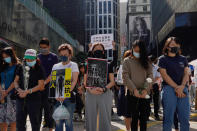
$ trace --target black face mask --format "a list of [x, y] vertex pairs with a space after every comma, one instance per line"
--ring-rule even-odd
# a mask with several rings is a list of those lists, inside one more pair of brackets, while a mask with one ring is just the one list
[[179, 47], [169, 47], [171, 48], [170, 52], [176, 54], [178, 54], [179, 50]]
[[94, 51], [93, 56], [95, 58], [104, 58], [104, 56], [103, 51], [99, 50], [95, 50], [97, 51]]

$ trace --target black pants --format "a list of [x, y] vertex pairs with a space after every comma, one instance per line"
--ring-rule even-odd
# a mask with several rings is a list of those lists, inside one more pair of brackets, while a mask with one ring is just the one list
[[153, 84], [153, 97], [154, 109], [154, 113], [155, 117], [158, 117], [159, 116], [158, 113], [160, 107], [159, 106], [159, 102], [160, 98], [159, 100], [160, 94], [159, 88], [158, 84]]
[[78, 113], [80, 116], [82, 114], [82, 110], [84, 106], [84, 104], [79, 93], [77, 93], [76, 96], [76, 111], [75, 109], [76, 113]]
[[40, 120], [40, 126], [42, 122], [42, 112], [44, 108], [44, 119], [45, 123], [44, 127], [53, 128], [54, 124], [54, 119], [53, 121], [52, 116], [53, 112], [52, 103], [49, 102], [48, 95], [46, 95], [46, 94], [42, 92], [41, 104], [40, 113], [40, 117], [39, 122]]
[[32, 129], [32, 131], [40, 131], [40, 127], [39, 118], [40, 111], [41, 101], [37, 100], [26, 100], [26, 101], [19, 99], [17, 99], [16, 102], [16, 125], [17, 131], [26, 131], [26, 123], [27, 115], [29, 115], [31, 125]]
[[140, 120], [140, 131], [146, 131], [147, 127], [148, 111], [149, 106], [150, 104], [150, 100], [146, 99], [137, 98], [133, 96], [131, 96], [131, 103], [128, 104], [131, 104], [132, 108], [132, 113], [131, 111], [132, 116], [131, 129], [131, 131], [138, 131], [138, 120]]

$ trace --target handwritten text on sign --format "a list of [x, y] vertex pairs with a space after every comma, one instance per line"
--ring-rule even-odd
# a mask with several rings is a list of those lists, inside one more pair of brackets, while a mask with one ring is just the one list
[[114, 41], [113, 34], [99, 34], [97, 35], [92, 35], [91, 38], [91, 42], [92, 44], [101, 43], [104, 45], [105, 49], [105, 50], [112, 49], [113, 48], [112, 43], [113, 39]]

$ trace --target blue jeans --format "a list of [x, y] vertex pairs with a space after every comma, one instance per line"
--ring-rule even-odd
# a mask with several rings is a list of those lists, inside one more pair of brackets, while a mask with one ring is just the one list
[[[69, 99], [65, 99], [67, 100], [64, 100], [63, 104], [68, 110], [70, 114], [70, 119], [68, 120], [61, 120], [58, 122], [56, 122], [56, 127], [55, 131], [63, 131], [63, 126], [64, 122], [65, 124], [66, 131], [73, 131], [73, 120], [72, 122], [73, 115], [75, 108], [75, 103], [71, 103]], [[60, 103], [59, 101], [56, 105], [57, 108], [60, 104]]]
[[174, 88], [168, 85], [165, 85], [162, 92], [162, 96], [163, 112], [164, 117], [163, 120], [163, 131], [170, 131], [172, 130], [172, 126], [174, 119], [174, 114], [177, 108], [178, 119], [180, 123], [180, 131], [189, 131], [189, 122], [190, 110], [189, 99], [188, 90], [186, 87], [184, 90], [186, 97], [182, 98], [178, 98], [175, 93]]

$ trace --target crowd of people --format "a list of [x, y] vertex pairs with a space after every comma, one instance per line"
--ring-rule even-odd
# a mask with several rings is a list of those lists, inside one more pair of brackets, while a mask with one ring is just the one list
[[[175, 37], [171, 37], [167, 39], [163, 49], [163, 55], [158, 58], [152, 55], [148, 56], [146, 45], [142, 40], [137, 40], [133, 43], [131, 49], [125, 52], [122, 58], [121, 64], [117, 66], [117, 51], [113, 48], [114, 59], [108, 61], [107, 78], [107, 84], [102, 87], [87, 88], [87, 64], [85, 60], [83, 63], [72, 62], [72, 58], [74, 53], [71, 45], [66, 43], [59, 46], [57, 50], [58, 56], [50, 51], [50, 41], [46, 38], [42, 38], [39, 43], [39, 55], [35, 49], [26, 49], [23, 59], [19, 60], [16, 55], [15, 50], [11, 47], [7, 47], [2, 50], [0, 56], [0, 131], [8, 131], [8, 126], [11, 131], [26, 131], [26, 127], [27, 116], [29, 116], [32, 131], [40, 131], [42, 126], [50, 131], [54, 129], [57, 131], [63, 131], [65, 126], [66, 131], [73, 131], [73, 120], [81, 120], [84, 118], [86, 131], [111, 131], [111, 117], [113, 114], [113, 98], [117, 109], [117, 114], [124, 117], [126, 129], [128, 131], [138, 131], [138, 127], [142, 131], [147, 131], [147, 122], [151, 114], [151, 102], [154, 106], [154, 116], [155, 120], [159, 121], [163, 120], [163, 131], [171, 131], [174, 123], [175, 130], [185, 131], [189, 131], [189, 124], [190, 110], [194, 103], [196, 88], [195, 86], [194, 69], [190, 67], [186, 58], [181, 55], [181, 43], [179, 39]], [[68, 98], [61, 97], [49, 98], [50, 83], [53, 79], [51, 75], [54, 70], [71, 69], [71, 81], [70, 88], [71, 96]], [[105, 53], [105, 48], [101, 43], [93, 44], [89, 45], [88, 57], [99, 59], [107, 59]], [[60, 105], [66, 108], [70, 116], [68, 119], [54, 120], [52, 116], [54, 112]], [[159, 112], [163, 112], [163, 119], [162, 117]], [[114, 41], [112, 46], [116, 47]]]

